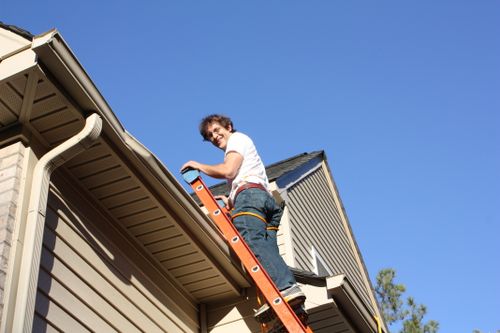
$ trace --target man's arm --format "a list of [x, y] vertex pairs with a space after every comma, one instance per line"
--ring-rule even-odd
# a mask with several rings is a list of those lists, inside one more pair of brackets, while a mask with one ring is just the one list
[[191, 168], [196, 169], [211, 177], [215, 178], [224, 179], [234, 179], [236, 176], [241, 165], [243, 161], [243, 156], [236, 152], [231, 151], [226, 155], [223, 163], [214, 165], [203, 164], [195, 161], [190, 161], [186, 163], [181, 167], [181, 171], [187, 168]]

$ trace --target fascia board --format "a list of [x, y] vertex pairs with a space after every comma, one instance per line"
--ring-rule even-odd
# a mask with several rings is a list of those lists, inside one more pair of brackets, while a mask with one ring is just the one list
[[37, 66], [37, 62], [36, 55], [31, 49], [23, 47], [23, 48], [16, 50], [15, 54], [12, 54], [7, 57], [2, 59], [0, 63], [0, 84], [7, 80], [13, 76], [30, 70]]
[[[127, 157], [129, 162], [141, 169], [145, 164], [153, 177], [149, 179], [150, 183], [147, 188], [158, 188], [158, 184], [162, 185], [164, 190], [170, 191], [177, 199], [190, 218], [182, 220], [187, 223], [187, 227], [196, 231], [190, 234], [197, 237], [196, 242], [203, 244], [205, 248], [232, 279], [242, 288], [248, 287], [249, 283], [246, 277], [235, 265], [231, 258], [228, 247], [212, 227], [206, 216], [168, 170], [145, 148], [126, 132], [124, 128], [80, 64], [63, 39], [57, 31], [53, 31], [34, 44], [33, 50], [39, 58], [39, 62], [42, 68], [50, 73], [65, 91], [85, 113], [96, 112], [102, 116], [104, 125], [103, 135], [109, 138], [120, 151]], [[138, 162], [137, 155], [146, 163]]]

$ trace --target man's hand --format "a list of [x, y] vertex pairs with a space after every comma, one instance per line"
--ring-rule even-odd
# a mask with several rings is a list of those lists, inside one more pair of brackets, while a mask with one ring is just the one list
[[224, 195], [218, 195], [213, 197], [217, 200], [221, 200], [223, 201], [226, 208], [230, 209], [229, 204], [228, 198]]
[[186, 169], [193, 169], [200, 170], [200, 166], [201, 164], [195, 161], [188, 161], [182, 166], [180, 170], [181, 172], [185, 170]]

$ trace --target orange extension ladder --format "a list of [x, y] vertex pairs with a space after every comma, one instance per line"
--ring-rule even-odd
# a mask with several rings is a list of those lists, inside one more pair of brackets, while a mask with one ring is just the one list
[[231, 221], [228, 215], [227, 209], [220, 206], [201, 178], [199, 171], [191, 169], [181, 171], [184, 179], [192, 188], [208, 211], [211, 218], [216, 224], [232, 249], [242, 262], [245, 268], [268, 303], [274, 311], [276, 315], [286, 329], [291, 333], [312, 333], [311, 328], [305, 327], [286, 301], [285, 302], [277, 288], [267, 273], [263, 268], [246, 243], [241, 237]]

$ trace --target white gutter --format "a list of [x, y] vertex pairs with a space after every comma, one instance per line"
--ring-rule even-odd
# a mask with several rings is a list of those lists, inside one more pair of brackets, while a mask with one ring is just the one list
[[37, 163], [34, 169], [32, 188], [29, 204], [29, 209], [26, 221], [26, 230], [24, 235], [21, 264], [12, 327], [12, 332], [31, 332], [33, 323], [39, 269], [46, 211], [51, 172], [75, 156], [89, 148], [100, 135], [102, 128], [102, 120], [97, 114], [93, 114], [86, 119], [85, 127], [78, 133], [44, 155]]

